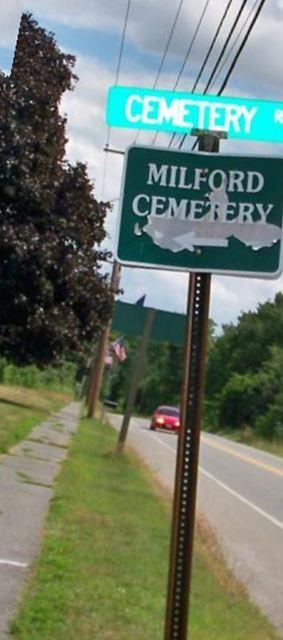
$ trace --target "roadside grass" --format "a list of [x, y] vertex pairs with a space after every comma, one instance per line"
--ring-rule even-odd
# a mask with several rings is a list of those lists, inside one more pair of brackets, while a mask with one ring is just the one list
[[232, 440], [236, 442], [244, 444], [272, 454], [283, 458], [283, 438], [275, 438], [271, 439], [263, 438], [254, 433], [252, 429], [246, 428], [247, 429], [235, 430], [226, 430], [218, 431], [217, 434]]
[[0, 385], [0, 453], [5, 453], [9, 448], [25, 438], [33, 426], [43, 421], [50, 413], [59, 409], [70, 401], [70, 397], [65, 394], [42, 390], [38, 391], [21, 387], [17, 387], [5, 385]]
[[[69, 456], [65, 462], [58, 480], [48, 519], [41, 553], [26, 586], [23, 602], [18, 615], [11, 626], [11, 637], [20, 640], [142, 640], [162, 640], [167, 574], [170, 522], [169, 502], [162, 496], [141, 464], [130, 454], [117, 455], [114, 451], [116, 435], [107, 424], [83, 419], [79, 430], [73, 440]], [[263, 617], [250, 603], [241, 589], [233, 580], [215, 550], [213, 537], [201, 526], [196, 540], [192, 599], [191, 640], [274, 640], [277, 636]]]

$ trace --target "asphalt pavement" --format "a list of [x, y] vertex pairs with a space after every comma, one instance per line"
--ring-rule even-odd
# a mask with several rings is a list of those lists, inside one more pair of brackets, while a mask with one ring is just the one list
[[[239, 444], [212, 434], [202, 434], [200, 454], [197, 506], [198, 512], [204, 516], [214, 531], [227, 564], [237, 579], [246, 586], [247, 592], [276, 628], [283, 632], [283, 459], [247, 446]], [[174, 486], [177, 437], [174, 433], [149, 430], [149, 420], [134, 418], [131, 422], [128, 440], [164, 487], [172, 492]], [[118, 429], [122, 418], [113, 414], [109, 416], [113, 425]]]
[[17, 610], [24, 583], [29, 573], [34, 559], [39, 551], [45, 519], [53, 492], [54, 482], [64, 459], [67, 455], [70, 438], [77, 428], [80, 408], [79, 403], [72, 403], [57, 414], [53, 414], [50, 418], [32, 430], [27, 439], [11, 449], [9, 454], [0, 457], [0, 640], [9, 639], [9, 623]]

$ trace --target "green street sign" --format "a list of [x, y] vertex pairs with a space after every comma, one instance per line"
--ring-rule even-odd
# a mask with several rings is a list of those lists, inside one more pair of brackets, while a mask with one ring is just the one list
[[226, 131], [229, 138], [275, 142], [283, 142], [283, 102], [277, 102], [230, 97], [215, 96], [162, 90], [131, 87], [114, 86], [109, 89], [106, 114], [107, 124], [111, 126], [163, 131], [190, 134], [193, 129], [216, 131]]
[[117, 258], [122, 264], [131, 266], [273, 278], [280, 276], [282, 265], [283, 158], [179, 152], [151, 147], [132, 146], [126, 151], [118, 227]]

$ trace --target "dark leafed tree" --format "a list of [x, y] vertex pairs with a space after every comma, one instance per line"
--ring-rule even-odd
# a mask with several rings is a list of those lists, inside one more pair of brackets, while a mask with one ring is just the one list
[[48, 34], [28, 15], [23, 15], [10, 78], [0, 75], [0, 354], [20, 363], [34, 362], [41, 365], [50, 362], [57, 362], [70, 353], [83, 355], [86, 344], [106, 321], [111, 310], [111, 298], [108, 281], [101, 273], [99, 266], [106, 256], [100, 245], [105, 236], [104, 223], [107, 206], [96, 201], [84, 164], [71, 165], [65, 161], [66, 122], [59, 112], [60, 99], [65, 91], [72, 89], [76, 77], [73, 72], [75, 58], [59, 51], [52, 34]]

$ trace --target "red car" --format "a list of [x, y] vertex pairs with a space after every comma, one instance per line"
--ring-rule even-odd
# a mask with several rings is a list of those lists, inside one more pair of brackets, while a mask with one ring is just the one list
[[154, 430], [158, 428], [171, 430], [174, 431], [178, 431], [180, 427], [180, 412], [177, 407], [167, 406], [159, 406], [153, 414], [150, 425], [150, 429]]

